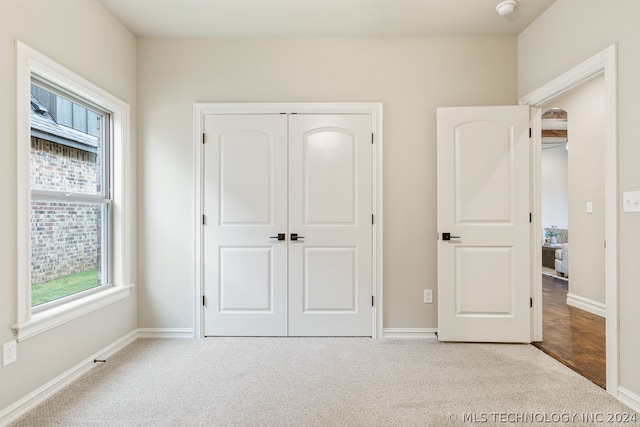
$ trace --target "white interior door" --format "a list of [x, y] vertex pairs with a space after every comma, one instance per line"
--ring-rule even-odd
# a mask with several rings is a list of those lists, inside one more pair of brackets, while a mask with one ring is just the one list
[[289, 336], [372, 336], [372, 119], [370, 115], [305, 115], [290, 116], [289, 141], [289, 231], [303, 237], [289, 242]]
[[206, 143], [203, 150], [203, 209], [206, 221], [203, 227], [203, 277], [206, 302], [204, 310], [204, 335], [209, 336], [373, 336], [372, 286], [372, 116], [353, 114], [294, 115], [274, 114], [205, 115]]
[[268, 336], [287, 336], [287, 240], [277, 240], [278, 234], [287, 234], [287, 117], [283, 115], [207, 115], [205, 119], [206, 143], [203, 150], [204, 173], [203, 202], [205, 221], [203, 228], [203, 276], [206, 301], [204, 311], [205, 335]]
[[[438, 336], [441, 341], [506, 342], [530, 342], [530, 215], [529, 110], [527, 106], [438, 108], [438, 229], [440, 234], [438, 244]], [[450, 233], [450, 240], [443, 240], [443, 233]]]

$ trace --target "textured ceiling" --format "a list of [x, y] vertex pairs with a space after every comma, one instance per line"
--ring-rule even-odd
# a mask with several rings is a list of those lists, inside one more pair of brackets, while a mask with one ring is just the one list
[[352, 36], [499, 36], [518, 35], [556, 0], [518, 0], [518, 6], [512, 15], [499, 16], [494, 9], [501, 0], [99, 0], [136, 35], [142, 37], [286, 37], [290, 36], [313, 37]]

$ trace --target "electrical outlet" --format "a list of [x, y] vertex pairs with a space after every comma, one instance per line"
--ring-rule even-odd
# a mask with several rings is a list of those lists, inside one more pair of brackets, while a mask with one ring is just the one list
[[3, 360], [3, 367], [4, 367], [12, 363], [17, 361], [17, 342], [18, 341], [14, 340], [3, 344], [2, 348]]
[[433, 303], [433, 291], [430, 289], [425, 289], [424, 292], [424, 303], [427, 304]]

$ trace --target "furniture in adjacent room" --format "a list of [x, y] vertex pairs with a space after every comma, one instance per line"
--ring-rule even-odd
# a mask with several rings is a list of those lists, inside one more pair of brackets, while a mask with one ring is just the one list
[[554, 269], [555, 267], [555, 262], [556, 258], [555, 253], [558, 248], [561, 248], [561, 245], [555, 244], [556, 245], [544, 244], [542, 246], [542, 266], [547, 268]]
[[560, 249], [555, 249], [555, 269], [557, 273], [563, 277], [568, 277], [568, 272], [569, 254], [568, 256], [569, 248], [569, 243], [563, 243]]

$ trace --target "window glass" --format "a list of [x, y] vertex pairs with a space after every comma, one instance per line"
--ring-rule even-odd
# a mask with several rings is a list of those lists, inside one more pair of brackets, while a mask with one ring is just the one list
[[31, 236], [32, 254], [31, 259], [32, 307], [103, 285], [107, 276], [103, 273], [103, 235], [105, 212], [105, 205], [101, 203], [70, 203], [55, 201], [37, 200], [31, 202]]
[[30, 167], [31, 207], [30, 213], [31, 233], [31, 282], [32, 306], [42, 305], [93, 289], [108, 283], [109, 275], [109, 215], [111, 202], [107, 185], [109, 181], [108, 164], [108, 145], [106, 127], [109, 118], [108, 114], [95, 110], [35, 83], [31, 87], [31, 136]]
[[[32, 84], [31, 105], [31, 189], [35, 190], [102, 195], [104, 191], [105, 167], [103, 160], [105, 152], [104, 114], [73, 103], [59, 95]], [[84, 132], [59, 123], [50, 108], [59, 108], [60, 100], [70, 105], [69, 111], [75, 111], [77, 116], [83, 116], [84, 120], [77, 120], [84, 125]], [[91, 133], [87, 132], [88, 117], [92, 120]]]

